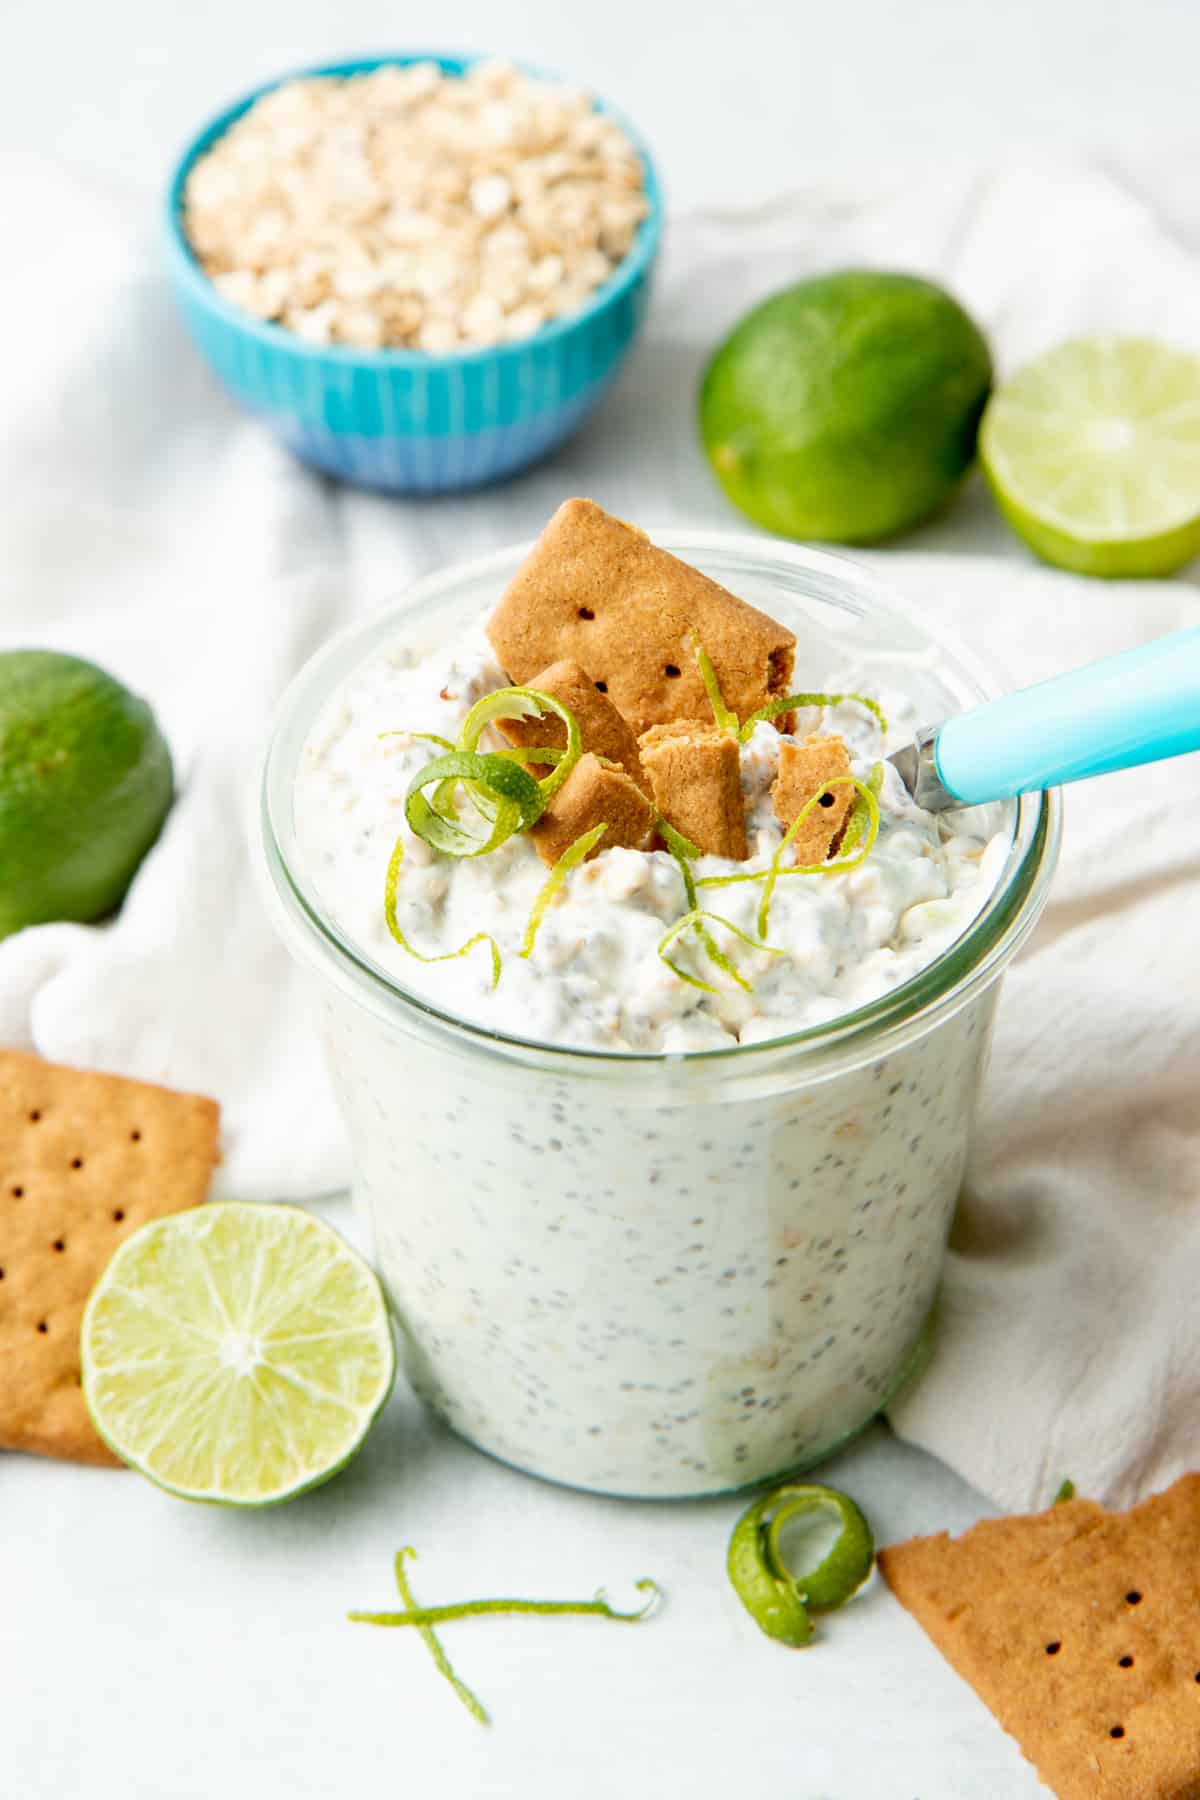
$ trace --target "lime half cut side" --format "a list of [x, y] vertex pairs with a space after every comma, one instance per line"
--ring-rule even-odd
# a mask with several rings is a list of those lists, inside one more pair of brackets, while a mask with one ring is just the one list
[[395, 1371], [394, 1342], [382, 1292], [374, 1273], [327, 1224], [294, 1206], [232, 1202], [207, 1204], [148, 1223], [121, 1245], [89, 1298], [82, 1329], [83, 1390], [95, 1424], [114, 1452], [166, 1490], [185, 1498], [239, 1505], [265, 1505], [288, 1498], [336, 1474], [359, 1448], [390, 1391]]
[[981, 459], [1002, 511], [1018, 534], [1044, 559], [1061, 567], [1107, 578], [1169, 575], [1200, 554], [1200, 357], [1143, 339], [1106, 336], [1069, 342], [1030, 363], [990, 399], [979, 434]]

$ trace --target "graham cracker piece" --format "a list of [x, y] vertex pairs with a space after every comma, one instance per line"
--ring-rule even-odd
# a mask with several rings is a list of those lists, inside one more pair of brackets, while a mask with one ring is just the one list
[[944, 1534], [895, 1546], [879, 1554], [884, 1579], [954, 1668], [972, 1685], [1060, 1800], [1196, 1800], [1200, 1793], [1200, 1474], [1190, 1474], [1128, 1512], [1111, 1512], [1089, 1501], [1068, 1501], [1040, 1514], [981, 1523], [956, 1540]]
[[657, 816], [653, 805], [624, 771], [602, 761], [595, 753], [585, 753], [529, 833], [544, 861], [551, 866], [582, 835], [603, 822], [609, 827], [589, 856], [616, 846], [645, 849]]
[[202, 1202], [218, 1155], [218, 1106], [210, 1099], [127, 1079], [50, 1063], [20, 1051], [0, 1050], [0, 1447], [80, 1461], [121, 1466], [96, 1433], [85, 1406], [80, 1384], [80, 1331], [85, 1302], [118, 1245], [144, 1222]]
[[577, 661], [639, 735], [653, 725], [681, 718], [711, 722], [712, 712], [694, 653], [693, 633], [713, 663], [726, 704], [742, 719], [790, 691], [795, 635], [692, 567], [652, 544], [644, 533], [611, 516], [587, 499], [570, 499], [555, 512], [488, 623], [488, 635], [500, 661], [514, 682], [531, 682], [536, 671], [565, 657]]
[[727, 732], [684, 720], [653, 727], [639, 738], [640, 753], [659, 813], [703, 852], [741, 861], [748, 857], [739, 745]]
[[[627, 722], [576, 661], [565, 658], [540, 671], [526, 684], [555, 698], [573, 712], [579, 726], [583, 748], [620, 767], [642, 788], [646, 778], [640, 762], [636, 740]], [[497, 728], [513, 745], [565, 748], [567, 739], [566, 725], [551, 713], [539, 718], [496, 721]]]
[[[813, 734], [800, 745], [785, 741], [780, 747], [778, 774], [771, 790], [777, 818], [788, 829], [804, 807], [832, 778], [850, 775], [850, 758], [844, 742], [839, 736], [824, 737]], [[838, 845], [856, 798], [856, 789], [848, 785], [831, 788], [801, 826], [791, 845], [794, 863], [809, 866], [826, 860]]]

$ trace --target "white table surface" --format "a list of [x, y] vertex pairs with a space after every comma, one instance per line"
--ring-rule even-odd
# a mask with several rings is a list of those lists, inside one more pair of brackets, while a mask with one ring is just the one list
[[[1043, 1791], [1015, 1749], [878, 1583], [822, 1629], [818, 1648], [791, 1654], [760, 1637], [725, 1585], [722, 1552], [738, 1503], [640, 1504], [600, 1501], [526, 1480], [466, 1448], [425, 1415], [401, 1384], [361, 1458], [328, 1488], [260, 1516], [178, 1504], [131, 1476], [5, 1456], [0, 1478], [0, 1792], [69, 1800], [320, 1800], [365, 1792], [479, 1797], [724, 1795], [743, 1786], [795, 1800], [1025, 1800]], [[620, 102], [648, 129], [676, 206], [729, 205], [745, 195], [913, 163], [996, 155], [1033, 143], [1094, 147], [1184, 235], [1200, 241], [1200, 206], [1186, 151], [1200, 146], [1194, 106], [1200, 11], [1194, 0], [1112, 0], [1099, 20], [1090, 0], [926, 0], [918, 6], [762, 0], [751, 10], [620, 0], [587, 9], [554, 0], [447, 0], [427, 19], [368, 0], [215, 0], [194, 9], [120, 0], [105, 8], [13, 7], [4, 20], [19, 47], [0, 76], [0, 150], [20, 157], [50, 153], [152, 201], [170, 155], [193, 121], [254, 80], [303, 60], [401, 44], [506, 49], [581, 77]], [[415, 1637], [345, 1624], [347, 1607], [392, 1605], [390, 1556], [404, 1542], [422, 1551], [413, 1586], [428, 1601], [502, 1592], [571, 1596], [653, 1574], [670, 1595], [660, 1619], [635, 1629], [589, 1621], [479, 1621], [446, 1629], [447, 1648], [495, 1715], [486, 1733], [460, 1709]], [[860, 1498], [884, 1542], [920, 1529], [961, 1528], [988, 1508], [958, 1480], [878, 1427], [825, 1472]], [[1004, 538], [978, 493], [921, 540], [1004, 552]]]

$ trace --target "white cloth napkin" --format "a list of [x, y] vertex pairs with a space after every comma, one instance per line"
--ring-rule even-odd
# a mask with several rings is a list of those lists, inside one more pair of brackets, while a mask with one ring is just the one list
[[[694, 389], [706, 352], [747, 303], [800, 274], [850, 262], [909, 268], [947, 280], [991, 332], [1002, 368], [1075, 331], [1116, 327], [1197, 343], [1200, 269], [1105, 175], [1083, 166], [1032, 164], [1000, 175], [958, 174], [875, 197], [803, 191], [744, 215], [696, 214], [673, 224], [650, 327], [619, 389], [577, 441], [540, 469], [496, 491], [433, 502], [391, 501], [333, 487], [298, 467], [217, 391], [182, 332], [139, 206], [80, 186], [41, 163], [9, 161], [0, 176], [13, 203], [0, 266], [0, 318], [7, 346], [0, 459], [0, 644], [54, 646], [95, 658], [153, 701], [176, 754], [180, 798], [116, 921], [101, 927], [44, 926], [0, 943], [0, 1043], [215, 1094], [223, 1104], [225, 1154], [219, 1193], [308, 1199], [346, 1185], [349, 1162], [297, 978], [258, 910], [243, 835], [251, 782], [274, 702], [291, 673], [336, 626], [394, 599], [416, 573], [534, 533], [563, 496], [585, 492], [626, 517], [740, 527], [715, 490], [695, 444]], [[894, 1411], [895, 1425], [1005, 1506], [1044, 1501], [1067, 1473], [1088, 1493], [1126, 1501], [1200, 1460], [1200, 987], [1200, 772], [1195, 758], [1072, 792], [1064, 861], [1044, 928], [1008, 981], [975, 1155], [948, 1270], [941, 1353], [922, 1385]], [[871, 557], [906, 598], [999, 662], [1019, 684], [1200, 618], [1200, 593], [1187, 582], [1107, 586], [1043, 572], [1014, 547], [978, 482], [909, 548]]]

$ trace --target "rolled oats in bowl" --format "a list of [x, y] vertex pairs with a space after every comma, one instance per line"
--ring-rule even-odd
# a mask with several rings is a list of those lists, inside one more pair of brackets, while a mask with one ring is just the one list
[[551, 320], [576, 312], [621, 264], [649, 210], [641, 158], [623, 129], [578, 88], [532, 77], [503, 62], [478, 63], [457, 76], [426, 62], [290, 80], [262, 95], [191, 167], [185, 184], [182, 226], [191, 249], [220, 294], [259, 319], [276, 322], [310, 343], [445, 353], [522, 340]]

